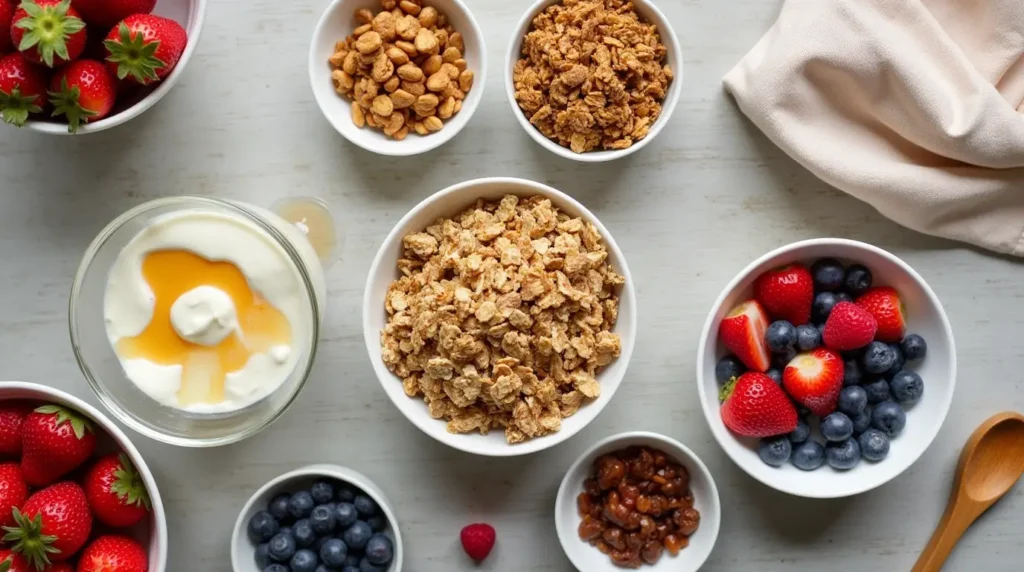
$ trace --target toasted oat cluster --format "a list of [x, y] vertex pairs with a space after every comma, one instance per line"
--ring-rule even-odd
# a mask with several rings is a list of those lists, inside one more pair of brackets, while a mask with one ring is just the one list
[[404, 253], [397, 265], [403, 276], [391, 284], [385, 302], [388, 321], [381, 334], [383, 361], [402, 381], [406, 394], [423, 397], [433, 418], [447, 420], [449, 433], [463, 433], [503, 427], [510, 444], [558, 431], [562, 419], [575, 413], [584, 402], [600, 395], [597, 372], [620, 355], [621, 339], [611, 331], [618, 315], [618, 290], [625, 280], [607, 264], [608, 251], [594, 225], [561, 212], [540, 195], [524, 199], [509, 195], [496, 202], [481, 201], [452, 218], [443, 219], [403, 239]]
[[660, 40], [656, 26], [642, 21], [628, 0], [563, 0], [536, 16], [523, 42], [521, 59], [516, 63], [513, 73], [516, 100], [532, 124], [545, 136], [578, 153], [599, 149], [623, 149], [644, 138], [659, 115], [673, 72], [665, 62], [667, 50]]

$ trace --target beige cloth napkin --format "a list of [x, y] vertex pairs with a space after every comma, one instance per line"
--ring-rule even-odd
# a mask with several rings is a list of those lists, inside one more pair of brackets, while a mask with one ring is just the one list
[[866, 202], [894, 221], [922, 232], [965, 241], [1005, 253], [1024, 256], [1024, 0], [787, 0], [775, 25], [724, 79], [726, 89], [734, 96], [742, 111], [776, 144], [824, 181]]

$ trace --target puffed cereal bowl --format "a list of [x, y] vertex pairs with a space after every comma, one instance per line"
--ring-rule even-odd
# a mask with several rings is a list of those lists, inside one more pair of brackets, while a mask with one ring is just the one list
[[[631, 357], [636, 336], [636, 297], [632, 278], [623, 255], [609, 232], [594, 215], [578, 202], [564, 193], [542, 184], [515, 178], [486, 178], [464, 182], [442, 190], [424, 200], [401, 219], [384, 240], [369, 271], [363, 302], [363, 333], [371, 363], [384, 390], [401, 413], [427, 435], [451, 447], [470, 453], [487, 456], [516, 456], [544, 450], [570, 438], [592, 421], [612, 399], [624, 376]], [[448, 433], [446, 420], [432, 418], [422, 397], [410, 397], [405, 393], [401, 379], [389, 370], [382, 359], [381, 332], [387, 322], [385, 303], [390, 284], [401, 275], [396, 265], [403, 252], [403, 236], [421, 231], [441, 217], [452, 217], [474, 204], [478, 199], [498, 200], [507, 193], [523, 197], [539, 195], [549, 199], [560, 211], [593, 224], [600, 234], [608, 252], [607, 263], [626, 280], [618, 290], [619, 302], [617, 321], [611, 331], [619, 336], [621, 343], [620, 356], [597, 373], [596, 378], [601, 390], [598, 397], [582, 405], [575, 414], [562, 419], [560, 431], [514, 444], [508, 444], [501, 428], [491, 430], [486, 436], [477, 432], [462, 434]]]

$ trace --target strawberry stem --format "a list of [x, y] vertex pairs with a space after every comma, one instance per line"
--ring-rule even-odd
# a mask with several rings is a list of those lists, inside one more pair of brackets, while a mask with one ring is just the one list
[[719, 394], [719, 401], [724, 402], [730, 397], [734, 390], [738, 378], [734, 376], [729, 379], [720, 389]]
[[17, 526], [6, 526], [2, 528], [7, 532], [2, 538], [3, 542], [14, 543], [10, 550], [23, 555], [37, 570], [43, 571], [50, 563], [48, 554], [59, 554], [60, 550], [51, 545], [57, 540], [56, 536], [42, 534], [42, 518], [39, 513], [32, 519], [27, 518], [16, 506], [11, 512]]
[[[92, 432], [93, 428], [91, 423], [77, 412], [58, 405], [44, 405], [35, 409], [36, 412], [44, 414], [56, 414], [56, 425], [58, 426], [65, 422], [70, 422], [77, 439], [82, 439], [85, 435], [86, 431]], [[95, 113], [88, 110], [84, 110], [86, 113], [95, 115]], [[67, 88], [66, 79], [62, 83], [64, 88]], [[75, 87], [76, 101], [79, 88]], [[55, 110], [54, 115], [58, 115]]]
[[20, 6], [28, 15], [13, 25], [26, 31], [16, 49], [23, 52], [33, 48], [37, 49], [41, 59], [47, 67], [53, 67], [55, 55], [65, 61], [70, 59], [67, 48], [67, 42], [71, 35], [85, 29], [85, 23], [77, 17], [68, 15], [68, 11], [71, 6], [71, 0], [64, 0], [57, 4], [40, 6], [33, 0], [25, 0]]
[[0, 90], [0, 117], [6, 123], [20, 127], [27, 121], [29, 114], [34, 113], [40, 113], [43, 109], [35, 103], [38, 97], [32, 95], [22, 95], [19, 87], [14, 87], [9, 94]]
[[154, 55], [160, 44], [159, 39], [146, 43], [143, 33], [139, 32], [132, 33], [127, 24], [121, 22], [118, 28], [118, 40], [105, 40], [104, 45], [108, 52], [107, 61], [117, 64], [117, 76], [120, 81], [130, 75], [139, 83], [144, 85], [159, 79], [156, 70], [164, 67], [165, 63]]
[[114, 481], [111, 485], [111, 490], [123, 504], [143, 507], [149, 511], [151, 504], [147, 490], [140, 476], [125, 454], [121, 452], [119, 456], [120, 468], [114, 472]]

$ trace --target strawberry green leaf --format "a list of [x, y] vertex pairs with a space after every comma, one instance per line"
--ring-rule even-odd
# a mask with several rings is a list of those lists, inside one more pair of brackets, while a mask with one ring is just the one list
[[[70, 422], [77, 439], [83, 439], [87, 430], [92, 433], [93, 429], [91, 422], [77, 412], [61, 406], [52, 404], [41, 406], [35, 409], [36, 412], [46, 414], [55, 414], [57, 418], [56, 421], [57, 427], [65, 422]], [[62, 87], [67, 88], [66, 80], [63, 80]], [[76, 92], [75, 98], [77, 102], [77, 87], [73, 88]], [[96, 113], [85, 110], [86, 112], [94, 114]], [[54, 115], [57, 114], [55, 110]]]
[[37, 99], [34, 95], [22, 95], [19, 88], [13, 88], [10, 93], [5, 93], [0, 90], [0, 118], [5, 122], [19, 127], [24, 125], [30, 113], [40, 113], [43, 109], [35, 103]]
[[42, 518], [39, 513], [32, 520], [22, 513], [16, 506], [12, 511], [12, 515], [15, 521], [15, 526], [3, 526], [6, 533], [1, 539], [6, 543], [13, 543], [11, 551], [22, 554], [36, 570], [44, 570], [50, 563], [48, 554], [60, 554], [60, 550], [51, 545], [57, 540], [56, 536], [42, 534]]
[[16, 49], [23, 52], [34, 48], [38, 51], [40, 58], [47, 67], [54, 67], [54, 55], [68, 61], [67, 41], [71, 35], [84, 29], [85, 23], [79, 18], [68, 15], [71, 0], [66, 0], [54, 5], [40, 6], [31, 0], [27, 0], [19, 7], [26, 11], [26, 16], [15, 23], [14, 27], [26, 31]]
[[719, 402], [725, 402], [729, 398], [733, 391], [737, 382], [737, 377], [732, 377], [723, 385], [719, 392]]
[[146, 487], [140, 476], [125, 454], [121, 452], [119, 456], [120, 468], [114, 472], [114, 481], [111, 485], [111, 490], [125, 506], [132, 505], [150, 509], [151, 504]]
[[13, 557], [9, 556], [2, 562], [0, 562], [0, 572], [7, 572], [10, 568]]
[[105, 40], [104, 45], [108, 52], [107, 61], [117, 64], [117, 79], [124, 79], [130, 75], [140, 84], [145, 84], [158, 80], [157, 70], [165, 66], [165, 62], [154, 56], [160, 44], [159, 40], [146, 42], [142, 33], [137, 32], [133, 34], [127, 25], [123, 22], [118, 26], [118, 40]]

